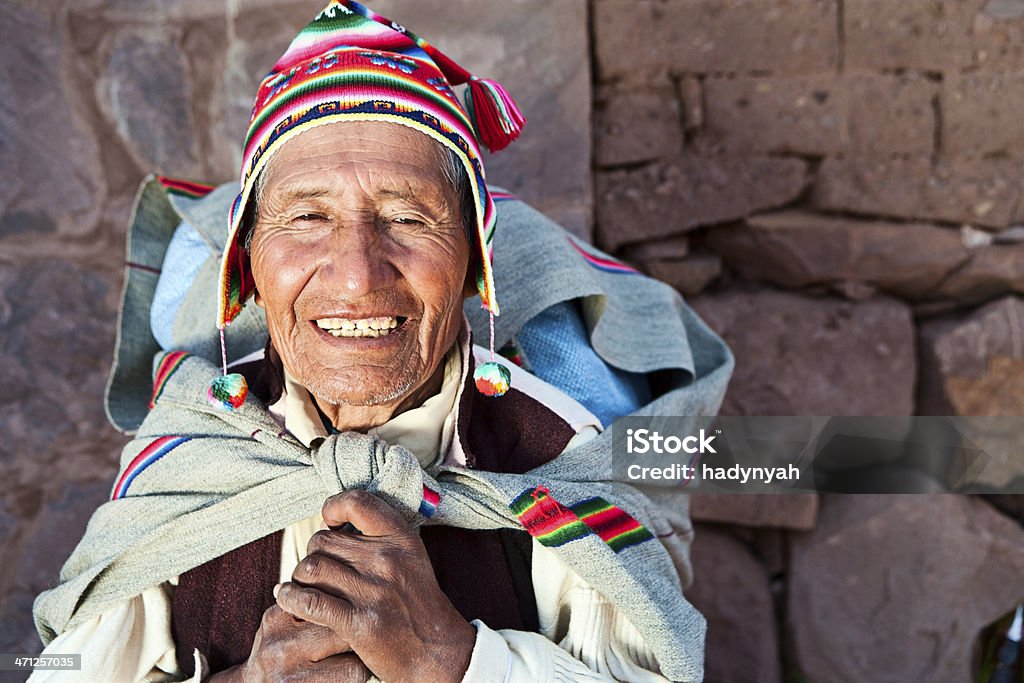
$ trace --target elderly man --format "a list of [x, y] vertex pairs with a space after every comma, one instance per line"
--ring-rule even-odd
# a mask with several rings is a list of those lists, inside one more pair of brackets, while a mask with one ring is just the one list
[[[261, 358], [242, 360], [229, 369], [223, 333], [221, 367], [178, 350], [158, 356], [150, 412], [126, 450], [111, 502], [100, 508], [62, 574], [63, 584], [36, 601], [37, 622], [51, 653], [81, 652], [88, 680], [433, 680], [699, 680], [704, 622], [680, 594], [678, 539], [660, 507], [612, 478], [599, 420], [573, 399], [527, 373], [495, 363], [492, 317], [490, 351], [471, 346], [462, 301], [478, 292], [486, 309], [498, 312], [489, 255], [496, 210], [483, 176], [477, 137], [496, 149], [513, 139], [521, 118], [500, 86], [473, 78], [426, 42], [359, 5], [334, 1], [299, 35], [260, 88], [246, 145], [241, 192], [234, 204], [221, 267], [218, 319], [222, 327], [238, 318], [250, 294], [265, 314], [269, 343]], [[470, 80], [472, 116], [460, 107], [449, 86]]]

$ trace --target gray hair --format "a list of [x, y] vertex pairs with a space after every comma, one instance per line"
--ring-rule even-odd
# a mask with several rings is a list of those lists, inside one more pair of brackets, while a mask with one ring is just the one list
[[[475, 260], [473, 248], [476, 243], [474, 236], [476, 231], [476, 219], [475, 202], [467, 170], [460, 156], [445, 145], [439, 159], [441, 170], [446, 180], [451, 183], [455, 190], [460, 204], [462, 228]], [[241, 227], [245, 235], [244, 250], [249, 253], [255, 226], [259, 218], [259, 207], [263, 204], [265, 190], [266, 164], [256, 178], [251, 197], [243, 214]]]

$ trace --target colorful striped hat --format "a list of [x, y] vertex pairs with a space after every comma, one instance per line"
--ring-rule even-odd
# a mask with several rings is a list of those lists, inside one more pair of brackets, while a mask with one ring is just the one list
[[[495, 219], [495, 207], [487, 188], [479, 146], [481, 142], [493, 152], [504, 148], [518, 136], [525, 120], [506, 91], [496, 82], [476, 78], [417, 35], [351, 0], [333, 0], [297, 36], [259, 87], [243, 152], [241, 190], [230, 212], [228, 239], [221, 265], [218, 324], [221, 330], [238, 315], [255, 288], [241, 224], [258, 175], [272, 155], [287, 140], [312, 127], [343, 120], [398, 122], [428, 135], [456, 153], [465, 166], [475, 200], [476, 232], [478, 245], [477, 284], [483, 306], [496, 316], [498, 310], [491, 267], [491, 249]], [[467, 83], [464, 109], [451, 87]]]

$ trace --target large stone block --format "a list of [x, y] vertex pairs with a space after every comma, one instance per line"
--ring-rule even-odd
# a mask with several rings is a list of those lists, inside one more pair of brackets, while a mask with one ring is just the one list
[[46, 243], [56, 244], [63, 253], [78, 246], [69, 243], [95, 237], [107, 190], [99, 162], [100, 149], [95, 136], [80, 115], [81, 109], [74, 93], [74, 75], [62, 66], [72, 61], [55, 18], [46, 16], [35, 6], [1, 3], [0, 23], [3, 27], [3, 38], [0, 42], [0, 86], [5, 104], [0, 107], [0, 178], [0, 236], [4, 245], [0, 252], [0, 259], [14, 259], [43, 251]]
[[815, 531], [792, 534], [787, 615], [796, 668], [808, 681], [872, 681], [878, 683], [903, 683], [907, 681], [958, 682], [972, 680], [971, 661], [975, 640], [981, 629], [1014, 607], [1024, 596], [1024, 529], [977, 497], [945, 495], [824, 495]]
[[964, 316], [946, 317], [921, 323], [919, 334], [920, 356], [919, 412], [929, 415], [1024, 415], [1024, 346], [1020, 343], [1024, 336], [1024, 299], [1009, 296], [988, 304]]
[[930, 71], [951, 70], [970, 66], [972, 62], [971, 29], [976, 1], [950, 0], [844, 0], [844, 23], [845, 67], [880, 69], [917, 69]]
[[810, 73], [835, 69], [838, 54], [837, 3], [833, 0], [769, 0], [764, 3], [741, 0], [598, 0], [594, 4], [594, 30], [597, 65], [601, 79], [633, 78], [653, 72], [683, 73], [736, 72]]
[[605, 89], [598, 95], [595, 111], [595, 159], [599, 166], [613, 166], [676, 157], [683, 147], [683, 128], [678, 96], [670, 83], [659, 88], [643, 89]]
[[640, 169], [618, 170], [598, 174], [596, 180], [596, 240], [605, 250], [614, 251], [626, 244], [670, 236], [699, 227], [737, 219], [761, 210], [783, 206], [797, 197], [806, 185], [806, 164], [801, 160], [772, 158], [700, 157], [689, 154], [672, 163], [650, 165]]
[[118, 134], [140, 168], [154, 170], [174, 176], [195, 177], [202, 174], [196, 132], [190, 104], [192, 90], [187, 73], [185, 58], [173, 40], [162, 28], [153, 28], [120, 32], [112, 36], [102, 76], [97, 85], [97, 99]]
[[678, 259], [652, 259], [641, 262], [641, 269], [652, 277], [667, 283], [685, 296], [695, 295], [702, 291], [722, 274], [722, 260], [718, 255], [701, 253]]
[[842, 84], [848, 108], [849, 136], [849, 152], [866, 155], [930, 154], [933, 150], [935, 136], [936, 118], [933, 100], [937, 92], [935, 84], [917, 74], [912, 73], [898, 76], [887, 76], [872, 74], [853, 74], [844, 78]]
[[907, 154], [930, 153], [933, 144], [934, 120], [932, 98], [936, 88], [932, 83], [917, 75], [894, 76], [870, 74], [857, 74], [844, 77], [826, 75], [782, 78], [709, 78], [704, 81], [706, 132], [730, 150], [828, 155], [851, 151], [861, 154]]
[[698, 524], [691, 554], [696, 579], [685, 595], [707, 618], [707, 631], [704, 680], [708, 683], [776, 683], [782, 680], [778, 636], [770, 583], [766, 569], [746, 545], [727, 532], [712, 525]]
[[16, 581], [19, 587], [37, 593], [50, 587], [57, 583], [61, 566], [81, 539], [92, 513], [103, 503], [109, 500], [111, 485], [109, 481], [98, 481], [87, 483], [70, 483], [63, 487], [58, 496], [45, 506], [23, 544], [23, 549], [18, 562]]
[[943, 82], [942, 105], [943, 115], [942, 152], [950, 156], [985, 156], [998, 155], [1019, 157], [1024, 156], [1024, 123], [1018, 113], [1024, 106], [1024, 72], [996, 73], [983, 70], [961, 74], [949, 74]]
[[935, 290], [936, 298], [961, 304], [974, 304], [1008, 293], [1024, 294], [1024, 244], [995, 244], [979, 247], [971, 251], [971, 258], [965, 265], [954, 272]]
[[[0, 354], [0, 385], [5, 388], [0, 400], [0, 457], [8, 486], [24, 486], [76, 477], [108, 475], [118, 456], [120, 439], [107, 424], [103, 409], [103, 393], [114, 342], [116, 288], [111, 283], [117, 276], [54, 260], [0, 268], [0, 338], [4, 339]], [[74, 457], [67, 457], [67, 448], [74, 450]], [[51, 460], [59, 454], [59, 467]]]
[[750, 279], [764, 280], [786, 288], [826, 285], [848, 290], [850, 282], [877, 288], [904, 298], [920, 299], [933, 294], [944, 278], [970, 258], [959, 232], [954, 229], [922, 224], [903, 224], [830, 217], [799, 211], [786, 211], [748, 218], [743, 225], [710, 230], [705, 243], [719, 253], [731, 267]]
[[199, 96], [193, 104], [199, 119], [209, 121], [210, 137], [207, 154], [214, 180], [237, 180], [241, 163], [242, 145], [248, 126], [258, 86], [299, 30], [307, 24], [323, 4], [310, 1], [305, 3], [289, 2], [266, 6], [262, 3], [245, 2], [235, 12], [225, 12], [225, 21], [206, 21], [190, 30], [187, 57], [193, 74], [206, 82]]
[[[32, 615], [32, 607], [35, 593], [21, 589], [15, 589], [4, 597], [0, 606], [0, 646], [4, 653], [37, 654], [43, 650], [42, 642], [36, 632]], [[7, 672], [1, 672], [0, 681], [8, 682], [21, 681], [25, 677]]]
[[731, 150], [825, 155], [842, 152], [846, 147], [846, 111], [841, 88], [832, 75], [782, 78], [759, 77], [719, 78], [709, 77], [703, 81], [705, 108], [705, 133]]
[[816, 522], [818, 509], [818, 495], [813, 493], [780, 495], [770, 494], [703, 494], [696, 492], [690, 495], [690, 514], [692, 519], [704, 522], [713, 522], [759, 528], [773, 528], [803, 530], [813, 529]]
[[770, 290], [759, 290], [704, 294], [689, 300], [699, 315], [728, 342], [736, 358], [736, 368], [720, 413], [727, 415], [870, 415], [895, 416], [912, 414], [916, 370], [913, 321], [909, 308], [896, 300], [879, 297], [858, 304], [829, 298], [815, 298]]
[[972, 224], [996, 228], [1004, 228], [1021, 219], [1024, 213], [1021, 203], [1021, 179], [1024, 175], [1024, 162], [999, 159], [942, 161], [934, 164], [926, 157], [912, 157], [904, 159], [874, 159], [858, 158], [827, 158], [818, 170], [812, 200], [818, 209], [921, 220], [932, 220]]

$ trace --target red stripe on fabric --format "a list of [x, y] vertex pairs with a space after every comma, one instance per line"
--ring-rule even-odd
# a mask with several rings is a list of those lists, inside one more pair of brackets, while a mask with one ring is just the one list
[[550, 533], [579, 520], [578, 517], [570, 510], [551, 500], [553, 505], [558, 507], [554, 510], [543, 509], [540, 502], [527, 510], [520, 516], [520, 521], [531, 535], [541, 535]]
[[151, 410], [155, 405], [157, 400], [162, 393], [164, 385], [169, 377], [177, 368], [188, 353], [183, 351], [175, 351], [166, 355], [158, 367], [154, 381], [154, 385], [149, 406]]
[[132, 460], [119, 477], [113, 489], [115, 496], [117, 492], [136, 467], [150, 455], [169, 443], [181, 437], [172, 435], [158, 438], [147, 446], [136, 456]]
[[583, 249], [570, 239], [569, 242], [586, 260], [598, 266], [629, 272], [638, 272], [636, 269], [621, 263], [607, 259], [601, 258], [590, 254]]
[[439, 503], [440, 499], [439, 493], [434, 491], [423, 485], [423, 498], [430, 504], [436, 507]]
[[638, 521], [622, 511], [616, 508], [592, 516], [583, 520], [596, 534], [606, 541], [617, 536], [641, 526]]
[[198, 194], [201, 196], [207, 194], [213, 190], [215, 186], [179, 179], [171, 178], [164, 176], [157, 176], [157, 180], [165, 187], [178, 189]]

